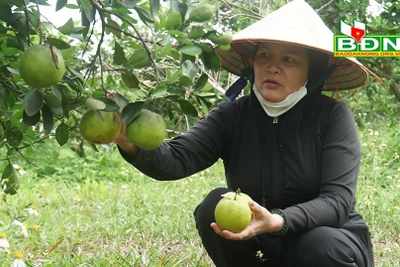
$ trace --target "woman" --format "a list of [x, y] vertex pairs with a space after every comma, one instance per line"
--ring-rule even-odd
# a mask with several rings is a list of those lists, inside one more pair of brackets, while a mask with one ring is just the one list
[[[344, 104], [321, 94], [322, 90], [336, 90], [356, 88], [366, 83], [368, 70], [353, 59], [336, 60], [332, 57], [333, 35], [314, 11], [303, 0], [295, 0], [235, 35], [232, 44], [232, 50], [217, 50], [224, 68], [242, 78], [226, 92], [232, 102], [223, 102], [184, 134], [164, 143], [157, 150], [149, 151], [143, 150], [128, 142], [122, 130], [117, 142], [122, 156], [144, 174], [160, 180], [171, 180], [183, 178], [207, 168], [214, 164], [219, 158], [223, 159], [228, 187], [213, 189], [194, 212], [197, 228], [205, 248], [216, 266], [285, 266], [308, 267], [373, 266], [373, 255], [368, 228], [361, 216], [354, 208], [358, 170], [360, 161], [360, 147], [353, 116]], [[214, 210], [223, 193], [236, 190], [238, 187], [254, 199], [249, 202], [253, 215], [250, 225], [240, 233], [222, 231], [215, 222]], [[250, 81], [252, 90], [250, 95], [235, 99], [245, 84], [244, 80]]]

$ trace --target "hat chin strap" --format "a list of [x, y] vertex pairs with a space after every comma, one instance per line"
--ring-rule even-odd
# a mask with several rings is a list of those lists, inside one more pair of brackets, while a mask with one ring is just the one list
[[[249, 68], [242, 70], [242, 74], [239, 79], [238, 79], [226, 90], [225, 95], [230, 101], [232, 101], [240, 94], [243, 89], [247, 84], [248, 80], [252, 85], [254, 82], [254, 73], [252, 69]], [[326, 69], [324, 73], [323, 72], [321, 76], [314, 78], [310, 79], [307, 85], [308, 92], [312, 92], [321, 85], [323, 84], [326, 79], [330, 77], [337, 68], [339, 64], [340, 63], [334, 63]]]
[[312, 92], [322, 85], [325, 81], [325, 80], [329, 78], [337, 68], [338, 67], [340, 62], [339, 63], [335, 63], [328, 67], [319, 77], [315, 77], [311, 78], [307, 84], [308, 92]]
[[230, 101], [232, 101], [241, 93], [242, 89], [246, 86], [249, 80], [252, 85], [254, 82], [254, 74], [253, 69], [249, 68], [242, 70], [242, 72], [240, 78], [238, 79], [226, 90], [225, 95]]

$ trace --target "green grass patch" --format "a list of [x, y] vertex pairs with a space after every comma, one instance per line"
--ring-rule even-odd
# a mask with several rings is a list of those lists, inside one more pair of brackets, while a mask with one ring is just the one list
[[[212, 188], [225, 185], [223, 168], [220, 162], [208, 169], [189, 178], [176, 181], [162, 182], [151, 179], [137, 171], [123, 160], [114, 146], [110, 150], [102, 149], [99, 154], [86, 147], [86, 158], [81, 158], [67, 146], [61, 148], [50, 142], [27, 151], [26, 155], [36, 166], [25, 163], [21, 164], [26, 172], [21, 178], [21, 189], [16, 196], [8, 196], [0, 201], [0, 232], [7, 233], [10, 244], [10, 254], [0, 253], [1, 266], [10, 266], [15, 252], [20, 251], [26, 256], [26, 262], [32, 266], [213, 266], [198, 237], [192, 211]], [[398, 136], [395, 128], [384, 132], [367, 129], [360, 129], [363, 157], [357, 194], [357, 207], [370, 227], [375, 253], [377, 267], [389, 267], [400, 266], [400, 224], [400, 174], [399, 146], [395, 140]], [[28, 224], [28, 238], [20, 238], [20, 227], [12, 224], [15, 218]], [[38, 212], [37, 216], [28, 213], [27, 208], [33, 206]]]

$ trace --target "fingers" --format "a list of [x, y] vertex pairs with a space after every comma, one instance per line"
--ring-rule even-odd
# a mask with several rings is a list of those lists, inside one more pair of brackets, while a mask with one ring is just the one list
[[216, 234], [217, 234], [225, 238], [225, 239], [234, 240], [246, 240], [251, 238], [255, 235], [253, 233], [252, 235], [250, 230], [249, 232], [247, 228], [242, 231], [239, 233], [234, 233], [228, 230], [222, 230], [214, 221], [210, 226], [212, 227]]

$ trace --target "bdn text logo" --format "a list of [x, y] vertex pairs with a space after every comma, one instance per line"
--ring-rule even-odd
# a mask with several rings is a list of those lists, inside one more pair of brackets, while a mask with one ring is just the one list
[[351, 26], [340, 20], [340, 30], [341, 34], [336, 34], [334, 37], [334, 56], [337, 57], [400, 57], [400, 35], [367, 35], [365, 24], [357, 20], [353, 20], [353, 25]]

